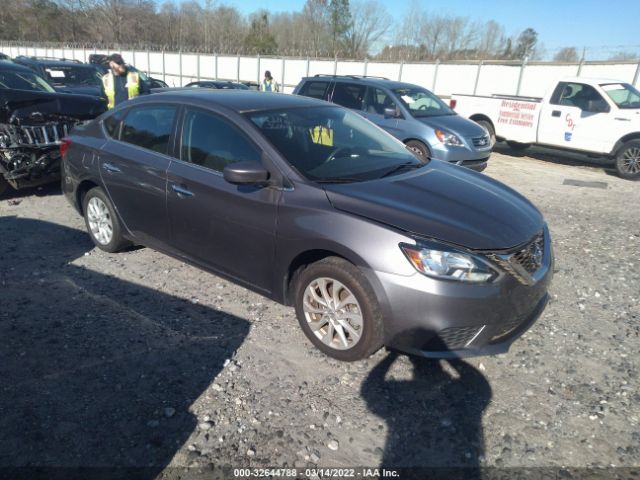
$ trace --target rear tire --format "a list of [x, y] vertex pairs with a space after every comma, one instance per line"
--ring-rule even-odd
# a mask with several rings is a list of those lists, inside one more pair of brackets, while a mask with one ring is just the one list
[[102, 250], [111, 253], [117, 252], [132, 244], [122, 236], [122, 230], [114, 208], [111, 202], [103, 190], [99, 187], [94, 187], [86, 193], [83, 199], [83, 211], [87, 230], [91, 239], [96, 246]]
[[320, 350], [328, 356], [343, 361], [354, 361], [366, 358], [383, 346], [383, 324], [382, 313], [374, 292], [366, 278], [358, 268], [344, 259], [336, 257], [327, 257], [298, 271], [294, 280], [295, 290], [295, 309], [301, 328], [309, 340]]
[[529, 148], [531, 145], [527, 143], [523, 143], [512, 141], [506, 141], [507, 145], [512, 149], [520, 152], [525, 150]]
[[425, 144], [417, 140], [410, 140], [405, 143], [406, 147], [419, 157], [421, 160], [426, 161], [430, 159], [431, 157], [429, 149]]
[[477, 120], [476, 123], [482, 127], [488, 134], [490, 138], [490, 143], [492, 148], [496, 143], [496, 137], [495, 130], [493, 126], [490, 121], [486, 120]]
[[621, 178], [632, 180], [636, 180], [640, 179], [640, 140], [634, 140], [624, 144], [617, 153], [615, 161], [616, 170]]

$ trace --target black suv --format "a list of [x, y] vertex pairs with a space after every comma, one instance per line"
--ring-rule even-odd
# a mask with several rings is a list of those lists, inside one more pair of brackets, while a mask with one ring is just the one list
[[103, 97], [101, 74], [99, 70], [93, 65], [85, 64], [77, 60], [61, 58], [45, 57], [33, 57], [19, 56], [14, 59], [14, 62], [29, 68], [46, 80], [58, 91], [68, 93], [84, 94]]

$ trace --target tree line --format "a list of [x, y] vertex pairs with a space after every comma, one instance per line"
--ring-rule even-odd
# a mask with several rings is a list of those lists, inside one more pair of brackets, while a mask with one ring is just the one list
[[[221, 4], [214, 0], [187, 0], [178, 4], [169, 0], [4, 0], [0, 12], [0, 39], [9, 41], [52, 42], [80, 45], [177, 50], [226, 54], [252, 54], [388, 60], [393, 61], [473, 60], [506, 60], [539, 59], [544, 52], [536, 31], [530, 27], [516, 35], [507, 35], [504, 26], [492, 20], [484, 22], [472, 21], [469, 17], [431, 14], [414, 2], [402, 19], [395, 20], [378, 0], [307, 0], [300, 11], [273, 13], [262, 10], [244, 16], [236, 7]], [[578, 61], [578, 52], [574, 46], [559, 50], [555, 59], [559, 61]]]

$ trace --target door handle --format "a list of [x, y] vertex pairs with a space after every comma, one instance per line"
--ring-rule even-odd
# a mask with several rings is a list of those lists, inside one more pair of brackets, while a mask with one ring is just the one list
[[172, 189], [178, 196], [182, 198], [189, 197], [193, 197], [194, 193], [187, 189], [178, 185], [174, 184], [172, 184]]
[[108, 172], [111, 173], [121, 173], [121, 169], [109, 163], [103, 163], [103, 169]]
[[551, 113], [552, 117], [560, 117], [561, 115], [561, 111], [555, 110]]

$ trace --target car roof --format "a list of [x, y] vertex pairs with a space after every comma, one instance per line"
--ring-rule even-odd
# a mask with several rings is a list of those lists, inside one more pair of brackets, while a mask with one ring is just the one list
[[35, 74], [35, 72], [29, 68], [25, 66], [16, 63], [10, 62], [5, 62], [0, 62], [0, 71], [13, 71], [18, 72]]
[[94, 65], [68, 59], [41, 58], [35, 57], [28, 57], [23, 56], [19, 57], [16, 57], [16, 61], [20, 63], [38, 64], [47, 67], [71, 67], [90, 68], [95, 69]]
[[141, 96], [132, 101], [138, 102], [156, 101], [160, 98], [175, 101], [181, 101], [190, 100], [204, 106], [222, 106], [240, 113], [254, 111], [299, 108], [318, 106], [328, 106], [327, 102], [308, 97], [279, 93], [266, 93], [249, 90], [229, 89], [220, 90], [206, 89], [196, 89], [185, 87], [177, 89], [159, 89], [153, 95]]
[[307, 77], [303, 78], [303, 81], [340, 81], [364, 85], [368, 85], [382, 87], [390, 89], [407, 88], [424, 88], [417, 85], [409, 83], [391, 80], [386, 78], [380, 77], [340, 75], [317, 75], [315, 76]]
[[562, 82], [569, 82], [587, 84], [591, 85], [610, 84], [628, 83], [628, 82], [620, 80], [609, 78], [587, 77], [565, 77], [560, 80]]

